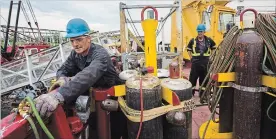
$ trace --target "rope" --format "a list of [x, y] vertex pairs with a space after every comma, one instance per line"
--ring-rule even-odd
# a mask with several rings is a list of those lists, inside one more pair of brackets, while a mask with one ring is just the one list
[[[143, 113], [143, 122], [148, 121], [165, 114], [173, 110], [180, 110], [183, 112], [185, 112], [190, 111], [195, 109], [195, 103], [194, 99], [192, 99], [188, 100], [182, 101], [180, 105], [172, 106], [174, 105], [166, 105], [148, 110], [144, 110]], [[120, 107], [122, 111], [129, 120], [133, 122], [140, 122], [141, 112], [142, 111], [131, 109], [133, 108], [128, 107], [125, 101], [122, 97], [118, 97], [118, 102]]]

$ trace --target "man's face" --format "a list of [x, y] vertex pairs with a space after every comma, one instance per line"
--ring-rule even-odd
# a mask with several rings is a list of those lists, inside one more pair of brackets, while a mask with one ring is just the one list
[[198, 34], [199, 39], [200, 38], [204, 37], [204, 33], [206, 32], [202, 31], [199, 31]]
[[77, 52], [75, 53], [81, 54], [85, 54], [88, 50], [89, 46], [90, 48], [90, 43], [91, 37], [89, 36], [80, 36], [78, 37], [70, 38], [70, 40], [74, 50]]

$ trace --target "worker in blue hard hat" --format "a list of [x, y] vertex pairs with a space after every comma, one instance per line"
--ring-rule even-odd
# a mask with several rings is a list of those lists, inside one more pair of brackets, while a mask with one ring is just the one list
[[[57, 71], [57, 80], [65, 83], [56, 90], [46, 94], [44, 94], [35, 99], [36, 107], [39, 112], [41, 116], [50, 116], [60, 103], [67, 104], [74, 103], [79, 96], [84, 94], [88, 91], [90, 87], [101, 88], [109, 88], [115, 85], [124, 83], [119, 77], [115, 70], [109, 54], [104, 47], [98, 45], [91, 42], [91, 36], [89, 36], [90, 29], [87, 23], [82, 19], [78, 18], [74, 18], [69, 21], [66, 28], [66, 37], [70, 39], [73, 49], [67, 59]], [[114, 117], [112, 111], [111, 114], [111, 126], [117, 127], [112, 133], [112, 138], [116, 139], [120, 139], [123, 133], [124, 124], [126, 128], [126, 119], [122, 113], [120, 117], [115, 112], [115, 116], [117, 119], [112, 118]], [[91, 121], [91, 119], [95, 127], [96, 122], [96, 118], [90, 119], [88, 120]], [[119, 126], [117, 123], [113, 124], [114, 119], [115, 120], [120, 122]]]
[[[192, 84], [193, 88], [193, 95], [195, 95], [195, 89], [197, 82], [198, 78], [200, 86], [204, 86], [200, 89], [202, 90], [206, 89], [204, 87], [206, 85], [202, 85], [203, 81], [207, 74], [207, 66], [209, 61], [209, 57], [211, 54], [211, 50], [215, 49], [215, 42], [210, 38], [204, 35], [204, 34], [206, 30], [206, 26], [203, 24], [199, 24], [196, 29], [198, 34], [196, 38], [192, 38], [188, 44], [187, 49], [188, 53], [191, 58], [192, 65], [190, 73], [189, 80]], [[198, 96], [202, 98], [202, 95], [203, 91], [200, 91]], [[201, 99], [201, 103], [203, 103], [203, 99]]]

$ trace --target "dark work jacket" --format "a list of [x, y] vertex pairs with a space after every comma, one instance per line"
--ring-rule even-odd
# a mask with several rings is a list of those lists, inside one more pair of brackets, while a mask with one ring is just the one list
[[[206, 53], [209, 47], [212, 50], [216, 49], [215, 47], [216, 43], [210, 38], [206, 36], [204, 36], [205, 44], [205, 48], [202, 50], [200, 50], [199, 45], [199, 41], [197, 36], [195, 39], [196, 44], [195, 47], [195, 51], [198, 53], [200, 53], [200, 51], [204, 51], [201, 53]], [[209, 57], [207, 56], [193, 56], [191, 60], [193, 64], [194, 63], [199, 63], [203, 62], [204, 63], [208, 63], [209, 59]], [[189, 42], [187, 47], [187, 51], [189, 51], [193, 52], [194, 38], [192, 38]]]
[[116, 72], [112, 62], [110, 56], [106, 50], [102, 46], [92, 43], [87, 56], [84, 57], [77, 53], [73, 50], [65, 62], [57, 72], [57, 79], [63, 76], [68, 77], [75, 77], [69, 82], [68, 82], [63, 86], [59, 88], [58, 92], [64, 97], [65, 103], [70, 103], [78, 98], [77, 97], [88, 91], [89, 87], [100, 88], [109, 88], [115, 85], [122, 84], [122, 80], [121, 80]]

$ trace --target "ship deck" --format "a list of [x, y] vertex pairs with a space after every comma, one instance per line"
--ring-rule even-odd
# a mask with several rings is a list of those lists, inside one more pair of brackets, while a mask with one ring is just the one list
[[[200, 107], [196, 107], [194, 111], [193, 109], [192, 116], [192, 138], [195, 139], [199, 139], [199, 129], [202, 124], [207, 121], [208, 121], [209, 117], [210, 117], [211, 113], [208, 108], [208, 106], [198, 106]], [[184, 76], [189, 77], [190, 69], [191, 68], [187, 68], [191, 66], [189, 65], [188, 65], [188, 67], [183, 69], [184, 71]], [[196, 92], [194, 98], [196, 102], [196, 104], [200, 104], [199, 101], [199, 97], [198, 92]], [[199, 86], [197, 83], [197, 87]]]

